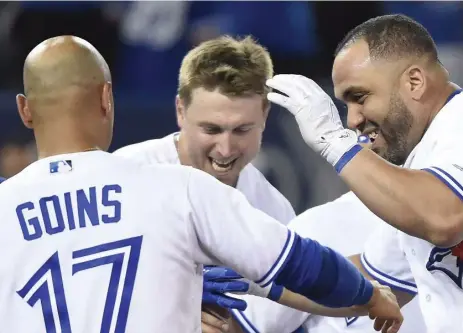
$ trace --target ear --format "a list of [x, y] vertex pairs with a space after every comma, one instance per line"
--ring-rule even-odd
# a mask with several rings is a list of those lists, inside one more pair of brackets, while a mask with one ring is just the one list
[[267, 121], [271, 106], [271, 103], [268, 101], [264, 107], [264, 111], [263, 109], [264, 115], [264, 119], [263, 130], [264, 130], [266, 125], [266, 121]]
[[182, 129], [185, 121], [185, 117], [186, 107], [183, 100], [177, 95], [175, 100], [176, 112], [177, 124], [180, 129]]
[[105, 82], [104, 86], [103, 87], [101, 99], [101, 109], [103, 112], [105, 117], [112, 116], [114, 112], [114, 101], [112, 89], [112, 83], [110, 82]]
[[426, 77], [423, 68], [415, 65], [411, 65], [404, 73], [405, 84], [408, 93], [413, 100], [417, 100], [421, 99], [421, 98], [424, 93], [426, 89]]
[[16, 97], [16, 101], [18, 112], [23, 123], [28, 129], [33, 129], [33, 122], [32, 115], [29, 108], [28, 104], [27, 99], [24, 94], [18, 94]]

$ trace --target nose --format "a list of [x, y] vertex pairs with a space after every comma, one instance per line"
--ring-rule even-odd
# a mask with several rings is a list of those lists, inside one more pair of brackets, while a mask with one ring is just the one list
[[219, 155], [224, 158], [227, 158], [231, 156], [233, 152], [233, 141], [232, 134], [228, 132], [225, 132], [218, 136], [218, 140], [216, 144], [216, 150]]
[[353, 105], [348, 105], [347, 116], [347, 124], [348, 128], [353, 129], [360, 129], [364, 123], [365, 123], [366, 119], [363, 115], [359, 106]]

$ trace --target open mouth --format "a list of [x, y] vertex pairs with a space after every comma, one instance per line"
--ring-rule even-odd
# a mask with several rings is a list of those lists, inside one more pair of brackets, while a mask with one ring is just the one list
[[363, 136], [367, 136], [368, 137], [370, 142], [373, 143], [374, 143], [379, 134], [379, 130], [377, 129], [373, 129], [375, 130], [366, 131], [362, 133]]
[[235, 158], [227, 160], [218, 160], [211, 158], [209, 158], [211, 162], [212, 167], [215, 171], [223, 173], [224, 172], [226, 172], [232, 169], [234, 164], [237, 159], [238, 158]]

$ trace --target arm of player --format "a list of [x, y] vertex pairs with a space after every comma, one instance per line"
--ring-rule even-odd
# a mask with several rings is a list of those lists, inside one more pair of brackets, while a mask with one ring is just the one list
[[205, 173], [192, 169], [187, 191], [191, 235], [193, 259], [198, 263], [223, 265], [229, 267], [263, 287], [270, 285], [273, 281], [277, 284], [311, 299], [317, 303], [331, 307], [343, 307], [357, 305], [366, 306], [374, 317], [378, 316], [380, 325], [386, 320], [389, 328], [392, 324], [392, 332], [397, 331], [403, 320], [394, 296], [383, 289], [374, 286], [346, 259], [331, 249], [320, 245], [317, 241], [302, 238], [262, 212], [253, 208], [239, 191], [221, 183]]
[[[310, 315], [309, 313], [299, 311], [295, 309], [272, 302], [263, 298], [257, 297], [250, 295], [245, 295], [241, 298], [247, 302], [248, 306], [245, 311], [241, 311], [234, 309], [231, 311], [232, 315], [232, 320], [230, 324], [231, 332], [243, 332], [250, 333], [269, 332], [290, 333], [295, 331], [302, 325], [303, 325]], [[240, 329], [233, 328], [238, 326]]]
[[299, 75], [280, 74], [267, 81], [267, 85], [284, 93], [271, 92], [267, 95], [269, 100], [284, 107], [294, 115], [305, 142], [324, 157], [336, 170], [354, 193], [377, 215], [398, 229], [442, 247], [452, 246], [462, 241], [463, 236], [463, 159], [461, 147], [456, 143], [455, 134], [461, 132], [460, 118], [454, 120], [454, 125], [459, 127], [445, 129], [449, 135], [445, 138], [446, 132], [439, 139], [439, 147], [434, 147], [430, 155], [434, 155], [439, 151], [445, 151], [442, 155], [432, 157], [428, 168], [424, 170], [411, 170], [394, 166], [378, 156], [372, 150], [364, 149], [358, 144], [355, 132], [344, 128], [337, 109], [330, 97], [314, 81]]
[[[264, 288], [274, 282], [327, 306], [338, 307], [367, 304], [373, 294], [373, 287], [350, 262], [333, 250], [322, 246], [318, 242], [308, 239], [304, 239], [269, 216], [253, 208], [241, 193], [233, 188], [223, 184], [205, 173], [197, 170], [191, 170], [187, 194], [191, 210], [190, 217], [194, 246], [192, 254], [197, 262], [207, 264], [217, 264], [229, 267]], [[343, 278], [339, 279], [340, 274]]]
[[365, 204], [370, 210], [396, 228], [408, 234], [428, 241], [438, 246], [444, 247], [453, 246], [463, 240], [463, 180], [463, 169], [457, 165], [463, 165], [463, 163], [438, 163], [423, 170], [414, 170], [402, 168], [390, 164], [369, 150], [363, 149], [354, 156], [341, 171], [340, 175], [352, 190]]

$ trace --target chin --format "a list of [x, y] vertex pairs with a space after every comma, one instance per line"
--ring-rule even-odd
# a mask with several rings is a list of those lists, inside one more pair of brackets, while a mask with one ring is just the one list
[[238, 177], [230, 175], [219, 175], [221, 176], [216, 176], [217, 179], [223, 183], [230, 186], [235, 187], [236, 187], [238, 181]]

